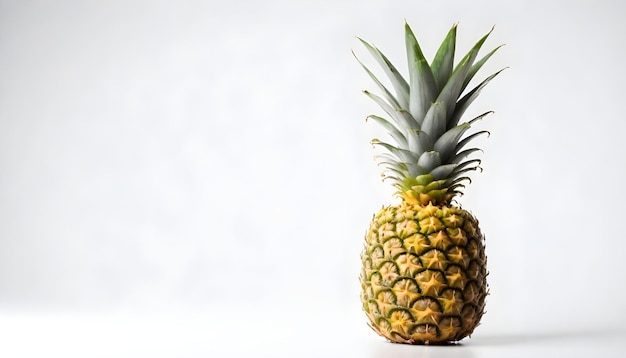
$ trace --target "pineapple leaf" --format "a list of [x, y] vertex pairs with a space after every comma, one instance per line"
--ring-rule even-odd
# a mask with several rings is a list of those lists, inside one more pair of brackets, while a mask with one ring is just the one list
[[493, 26], [492, 29], [479, 40], [477, 42], [463, 58], [459, 63], [455, 69], [455, 71], [462, 67], [469, 66], [468, 68], [472, 66], [477, 56], [480, 49], [493, 30]]
[[431, 67], [438, 89], [441, 90], [445, 85], [452, 71], [453, 67], [454, 58], [456, 42], [457, 24], [454, 24], [452, 28], [449, 31], [446, 37], [440, 46], [432, 62]]
[[[397, 158], [389, 153], [379, 153], [375, 155], [374, 158], [377, 162], [382, 162], [383, 160], [381, 159], [385, 159], [387, 160], [396, 162], [401, 163], [401, 162], [398, 161]], [[408, 163], [402, 163], [406, 165]]]
[[367, 49], [383, 70], [389, 79], [395, 91], [401, 108], [409, 108], [409, 85], [392, 63], [388, 60], [386, 56], [375, 47], [363, 40], [359, 38], [358, 39]]
[[465, 89], [471, 80], [478, 71], [491, 56], [499, 49], [505, 45], [500, 45], [494, 49], [482, 58], [471, 67], [465, 79], [462, 89], [463, 90]]
[[429, 151], [421, 154], [417, 162], [418, 166], [423, 168], [429, 172], [435, 168], [441, 165], [440, 153], [436, 151]]
[[363, 91], [364, 93], [378, 104], [396, 123], [401, 129], [407, 130], [415, 126], [415, 122], [411, 116], [406, 116], [406, 111], [402, 111], [396, 110], [388, 103], [382, 98], [367, 91]]
[[450, 182], [451, 183], [446, 183], [448, 186], [448, 191], [456, 194], [461, 195], [463, 194], [462, 191], [457, 189], [458, 188], [464, 188], [467, 186], [463, 184], [460, 184], [464, 181], [466, 181], [471, 184], [472, 181], [470, 177], [464, 176], [466, 177], [462, 177]]
[[378, 165], [385, 166], [387, 171], [390, 171], [394, 173], [399, 175], [401, 177], [406, 177], [408, 174], [408, 170], [407, 166], [402, 163], [390, 161], [390, 162], [386, 161], [384, 162], [379, 162]]
[[[413, 163], [408, 166], [409, 172], [408, 178], [409, 177], [413, 178], [428, 173], [425, 169], [414, 163]], [[406, 175], [405, 178], [407, 177]]]
[[453, 113], [457, 104], [457, 100], [460, 96], [463, 89], [464, 82], [478, 54], [483, 44], [493, 29], [489, 33], [482, 37], [457, 65], [437, 98], [437, 101], [446, 103], [447, 113]]
[[428, 134], [432, 138], [439, 138], [446, 130], [446, 124], [447, 120], [446, 113], [446, 108], [445, 103], [439, 102], [435, 102], [431, 104], [422, 124], [422, 130]]
[[397, 161], [409, 163], [415, 162], [419, 159], [416, 156], [416, 154], [408, 150], [396, 147], [387, 143], [381, 141], [377, 139], [374, 139], [371, 141], [372, 145], [376, 145], [384, 147], [386, 149], [397, 158]]
[[425, 58], [417, 40], [408, 23], [405, 23], [405, 36], [409, 73], [410, 92], [409, 93], [409, 111], [416, 120], [420, 126], [423, 118], [431, 104], [436, 97], [437, 88], [431, 68]]
[[412, 130], [419, 127], [416, 120], [415, 119], [407, 110], [403, 109], [401, 109], [397, 110], [398, 114], [404, 118], [403, 123], [406, 123], [407, 127], [405, 129], [408, 131]]
[[434, 180], [435, 180], [432, 174], [428, 173], [428, 174], [421, 175], [416, 177], [406, 178], [404, 182], [405, 185], [409, 187], [417, 185], [421, 186], [425, 186], [432, 182]]
[[392, 180], [397, 184], [394, 184], [397, 188], [398, 184], [396, 183], [400, 182], [400, 178], [396, 177], [397, 176], [392, 176], [383, 174], [383, 180]]
[[[468, 181], [471, 185], [472, 179], [468, 176], [457, 176], [457, 177], [453, 179], [448, 181], [448, 184], [452, 187], [464, 181]], [[475, 168], [470, 169], [470, 168], [463, 170], [464, 173], [475, 170]], [[456, 174], [459, 175], [463, 174], [460, 172]]]
[[457, 154], [452, 157], [448, 162], [457, 164], [462, 160], [466, 158], [473, 153], [477, 151], [482, 151], [482, 149], [475, 148], [471, 148], [471, 149], [464, 150]]
[[370, 77], [376, 84], [383, 93], [384, 97], [396, 110], [402, 107], [395, 97], [378, 79], [358, 58], [353, 52], [354, 57]]
[[457, 166], [457, 164], [446, 164], [437, 167], [433, 169], [430, 173], [434, 178], [435, 180], [439, 180], [448, 178]]
[[[465, 169], [474, 170], [483, 162], [479, 159], [471, 159], [457, 165], [453, 172], [453, 175], [464, 172]], [[473, 164], [477, 164], [475, 166], [468, 168], [466, 168]]]
[[482, 89], [494, 78], [504, 70], [503, 68], [497, 72], [491, 75], [465, 95], [458, 101], [454, 112], [450, 118], [448, 124], [449, 127], [457, 124], [465, 111], [469, 106], [477, 97]]
[[405, 174], [402, 178], [413, 177], [424, 173], [422, 169], [418, 168], [415, 162], [410, 162], [410, 163], [398, 161], [397, 157], [388, 153], [381, 153], [375, 156], [375, 160], [380, 164], [385, 163], [388, 165], [393, 165], [390, 163], [394, 163], [395, 167], [404, 170], [408, 171], [408, 176]]
[[366, 120], [370, 118], [376, 121], [383, 127], [384, 127], [391, 136], [399, 145], [403, 147], [407, 147], [408, 143], [406, 138], [402, 132], [396, 128], [393, 124], [384, 118], [375, 115], [371, 115], [366, 118]]
[[488, 115], [495, 113], [492, 111], [488, 111], [484, 113], [466, 122], [466, 123], [470, 124], [470, 125], [479, 120], [481, 120]]
[[459, 186], [464, 187], [466, 186], [459, 183], [466, 181], [471, 184], [472, 182], [471, 178], [467, 176], [462, 176], [464, 177], [459, 177], [453, 180], [451, 180], [449, 181], [450, 185], [450, 187], [455, 187]]
[[490, 134], [488, 131], [484, 130], [475, 133], [465, 138], [459, 142], [458, 143], [455, 149], [456, 154], [457, 153], [468, 143], [473, 139], [481, 135], [485, 134], [489, 135]]
[[470, 182], [471, 184], [471, 178], [467, 176], [459, 176], [469, 172], [477, 170], [475, 169], [480, 169], [480, 167], [473, 167], [471, 168], [467, 168], [457, 173], [452, 174], [451, 178], [446, 183], [449, 187], [453, 187], [457, 184], [466, 180]]
[[470, 124], [465, 123], [452, 128], [447, 131], [440, 137], [437, 140], [434, 144], [434, 150], [440, 153], [443, 161], [447, 162], [450, 157], [454, 154], [455, 150], [458, 146], [459, 140], [466, 130], [470, 128]]
[[433, 148], [433, 144], [432, 140], [428, 134], [420, 130], [410, 130], [408, 134], [408, 148], [411, 152], [418, 153], [423, 153], [427, 151], [431, 151]]
[[[455, 196], [462, 196], [464, 195], [463, 191], [466, 187], [467, 186], [463, 184], [463, 180], [460, 181], [453, 184], [449, 183], [451, 182], [446, 182], [446, 185], [448, 189], [447, 193], [451, 194]], [[471, 184], [471, 180], [468, 176], [463, 179], [468, 181], [467, 182]]]

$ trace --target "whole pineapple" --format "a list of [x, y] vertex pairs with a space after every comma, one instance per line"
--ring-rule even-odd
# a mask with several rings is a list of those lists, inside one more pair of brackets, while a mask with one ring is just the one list
[[455, 196], [460, 195], [469, 172], [479, 168], [480, 160], [467, 158], [479, 149], [466, 147], [469, 141], [487, 131], [464, 135], [474, 122], [484, 117], [488, 112], [467, 121], [461, 120], [464, 112], [490, 80], [502, 71], [495, 72], [472, 89], [466, 91], [466, 87], [477, 72], [499, 47], [477, 60], [478, 52], [490, 33], [481, 38], [455, 66], [456, 24], [451, 28], [429, 65], [409, 25], [404, 24], [409, 73], [408, 82], [376, 47], [360, 40], [384, 71], [394, 89], [392, 93], [363, 63], [359, 62], [381, 91], [381, 97], [364, 90], [388, 115], [388, 119], [374, 115], [368, 116], [386, 128], [394, 144], [374, 139], [373, 144], [384, 148], [386, 152], [377, 157], [385, 168], [384, 177], [393, 181], [401, 201], [398, 205], [383, 207], [374, 217], [365, 238], [360, 279], [362, 288], [361, 299], [371, 327], [379, 334], [392, 342], [416, 344], [439, 344], [461, 340], [472, 333], [483, 315], [487, 290], [484, 238], [473, 215], [452, 203]]

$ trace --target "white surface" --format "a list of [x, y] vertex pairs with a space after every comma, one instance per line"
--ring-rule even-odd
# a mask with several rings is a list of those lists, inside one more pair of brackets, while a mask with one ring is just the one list
[[0, 346], [1, 357], [208, 357], [239, 357], [243, 356], [264, 357], [345, 357], [349, 356], [373, 358], [436, 357], [591, 357], [622, 357], [626, 348], [626, 332], [600, 329], [547, 331], [538, 328], [531, 332], [515, 332], [507, 331], [491, 332], [487, 329], [478, 329], [472, 338], [463, 340], [461, 344], [446, 346], [413, 346], [388, 343], [371, 332], [361, 321], [363, 317], [337, 312], [316, 312], [288, 311], [283, 313], [259, 314], [236, 307], [227, 307], [230, 309], [211, 312], [179, 313], [144, 313], [82, 314], [0, 315], [0, 334], [4, 343]]
[[[621, 227], [622, 204], [626, 198], [623, 135], [626, 131], [623, 111], [626, 2], [528, 0], [504, 5], [501, 1], [224, 1], [0, 1], [0, 303], [1, 351], [41, 357], [46, 349], [78, 355], [87, 352], [129, 352], [187, 349], [190, 356], [213, 351], [286, 349], [305, 354], [356, 351], [365, 356], [457, 355], [498, 356], [544, 351], [571, 357], [597, 349], [608, 353], [624, 347], [616, 335], [600, 340], [606, 330], [626, 321], [626, 294], [621, 284], [626, 274], [626, 246]], [[410, 349], [382, 344], [366, 328], [360, 311], [341, 319], [329, 313], [358, 308], [358, 271], [362, 237], [373, 212], [390, 200], [391, 187], [381, 183], [369, 139], [382, 133], [374, 124], [365, 124], [364, 116], [381, 111], [359, 91], [375, 88], [349, 52], [353, 49], [367, 62], [368, 57], [354, 36], [374, 42], [404, 71], [403, 20], [410, 22], [429, 59], [452, 23], [459, 22], [459, 57], [495, 23], [496, 28], [484, 48], [506, 44], [485, 67], [477, 80], [505, 66], [511, 67], [485, 89], [468, 114], [496, 111], [479, 125], [493, 134], [481, 140], [484, 173], [477, 174], [460, 202], [477, 216], [487, 237], [491, 294], [480, 335], [462, 347]], [[304, 310], [305, 335], [292, 324], [278, 328], [288, 337], [287, 343], [270, 340], [265, 317], [288, 322]], [[252, 343], [229, 334], [248, 324], [254, 332]], [[226, 304], [241, 307], [215, 317], [211, 311]], [[288, 315], [276, 307], [293, 307]]]

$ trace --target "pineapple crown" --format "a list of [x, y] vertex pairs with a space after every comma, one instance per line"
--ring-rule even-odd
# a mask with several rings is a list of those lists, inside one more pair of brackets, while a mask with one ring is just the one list
[[476, 62], [479, 50], [493, 29], [479, 40], [463, 58], [454, 67], [457, 25], [454, 24], [441, 44], [432, 62], [428, 63], [410, 26], [405, 22], [405, 36], [409, 73], [408, 83], [385, 55], [374, 46], [358, 38], [383, 70], [393, 88], [393, 93], [357, 58], [360, 64], [382, 92], [380, 97], [365, 90], [364, 93], [380, 106], [391, 120], [375, 115], [367, 116], [384, 127], [396, 143], [392, 144], [376, 139], [371, 140], [373, 145], [382, 147], [387, 151], [377, 156], [378, 163], [385, 167], [383, 178], [392, 180], [403, 200], [421, 205], [449, 203], [456, 195], [461, 195], [465, 181], [471, 181], [467, 173], [480, 168], [481, 159], [468, 159], [478, 148], [465, 148], [472, 139], [489, 132], [479, 131], [469, 135], [464, 135], [473, 123], [492, 112], [487, 112], [467, 121], [461, 120], [466, 109], [476, 99], [480, 92], [501, 70], [489, 76], [471, 90], [465, 91], [469, 83], [481, 67], [501, 46], [497, 47]]

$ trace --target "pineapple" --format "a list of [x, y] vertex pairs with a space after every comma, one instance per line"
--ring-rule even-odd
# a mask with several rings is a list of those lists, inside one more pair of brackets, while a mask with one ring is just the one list
[[463, 114], [480, 92], [501, 70], [488, 77], [470, 90], [465, 89], [480, 68], [500, 47], [496, 48], [477, 60], [479, 51], [491, 31], [481, 38], [455, 66], [454, 61], [457, 26], [453, 25], [429, 65], [411, 28], [405, 23], [405, 37], [409, 71], [408, 83], [382, 52], [364, 40], [359, 40], [382, 68], [392, 86], [393, 93], [357, 58], [360, 64], [380, 90], [381, 96], [363, 91], [387, 113], [387, 119], [373, 114], [367, 117], [383, 126], [393, 140], [390, 144], [374, 138], [371, 143], [385, 151], [376, 157], [383, 168], [383, 178], [393, 181], [400, 204], [386, 206], [375, 214], [365, 237], [365, 246], [361, 254], [362, 268], [360, 276], [362, 305], [372, 329], [391, 342], [414, 344], [441, 344], [458, 341], [472, 334], [483, 314], [488, 291], [484, 237], [474, 216], [454, 203], [469, 180], [467, 174], [479, 168], [481, 161], [470, 156], [481, 149], [465, 147], [471, 140], [488, 131], [481, 131], [465, 135], [473, 123], [490, 113], [485, 113], [467, 121], [462, 120]]

